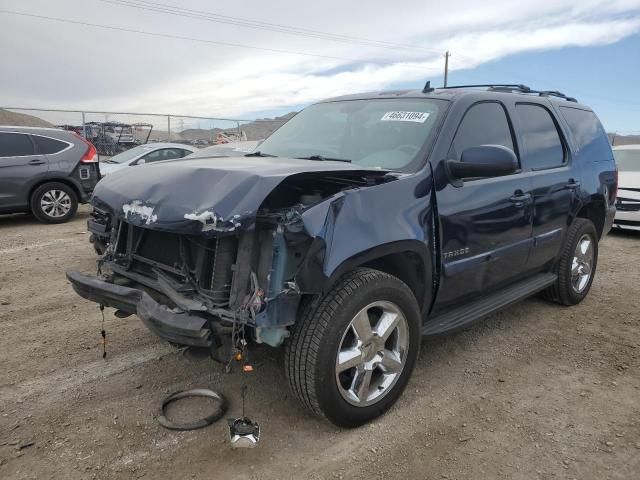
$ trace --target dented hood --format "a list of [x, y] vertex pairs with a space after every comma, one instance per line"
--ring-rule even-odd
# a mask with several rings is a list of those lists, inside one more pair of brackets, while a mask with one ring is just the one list
[[205, 234], [223, 231], [231, 231], [253, 221], [257, 211], [267, 195], [287, 177], [301, 173], [358, 172], [381, 175], [386, 172], [376, 169], [369, 169], [343, 162], [302, 160], [286, 158], [244, 157], [208, 158], [164, 162], [123, 169], [107, 176], [98, 183], [94, 191], [92, 202], [97, 208], [106, 208], [132, 224], [153, 229], [196, 234]]

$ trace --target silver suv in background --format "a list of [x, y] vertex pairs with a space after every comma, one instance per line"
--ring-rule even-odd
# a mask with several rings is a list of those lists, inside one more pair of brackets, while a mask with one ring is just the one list
[[8, 126], [0, 126], [0, 213], [32, 212], [37, 219], [45, 223], [62, 223], [68, 221], [75, 213], [79, 203], [86, 203], [100, 177], [97, 153], [93, 145], [75, 133], [58, 129]]

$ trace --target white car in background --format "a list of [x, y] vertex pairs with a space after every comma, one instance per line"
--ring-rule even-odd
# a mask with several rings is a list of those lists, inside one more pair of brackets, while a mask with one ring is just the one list
[[640, 231], [640, 145], [624, 145], [622, 146], [614, 146], [613, 149], [618, 169], [618, 187], [616, 205], [616, 213], [614, 223], [615, 227]]
[[175, 143], [157, 143], [140, 145], [120, 153], [108, 159], [100, 161], [100, 173], [104, 176], [126, 167], [159, 161], [183, 158], [199, 150], [197, 147]]

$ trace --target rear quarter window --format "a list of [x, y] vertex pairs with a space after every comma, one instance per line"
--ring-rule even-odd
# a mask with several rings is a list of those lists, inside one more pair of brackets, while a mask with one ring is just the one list
[[33, 144], [29, 137], [29, 135], [20, 133], [0, 132], [0, 157], [7, 157], [26, 156], [35, 154]]
[[32, 137], [37, 145], [39, 153], [44, 154], [56, 154], [69, 147], [69, 144], [52, 138], [33, 135]]
[[579, 155], [587, 157], [592, 160], [612, 160], [613, 154], [606, 133], [600, 122], [594, 113], [590, 111], [567, 107], [562, 106], [560, 109], [562, 115], [566, 121], [577, 145]]

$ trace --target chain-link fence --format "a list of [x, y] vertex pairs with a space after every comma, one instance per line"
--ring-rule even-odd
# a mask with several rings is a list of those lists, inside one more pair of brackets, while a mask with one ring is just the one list
[[65, 110], [6, 107], [0, 107], [0, 125], [16, 125], [38, 127], [56, 127], [74, 131], [83, 136], [93, 143], [101, 157], [110, 157], [137, 145], [154, 142], [168, 142], [186, 144], [202, 147], [236, 141], [264, 139], [289, 118], [251, 120], [164, 114], [156, 114]]

